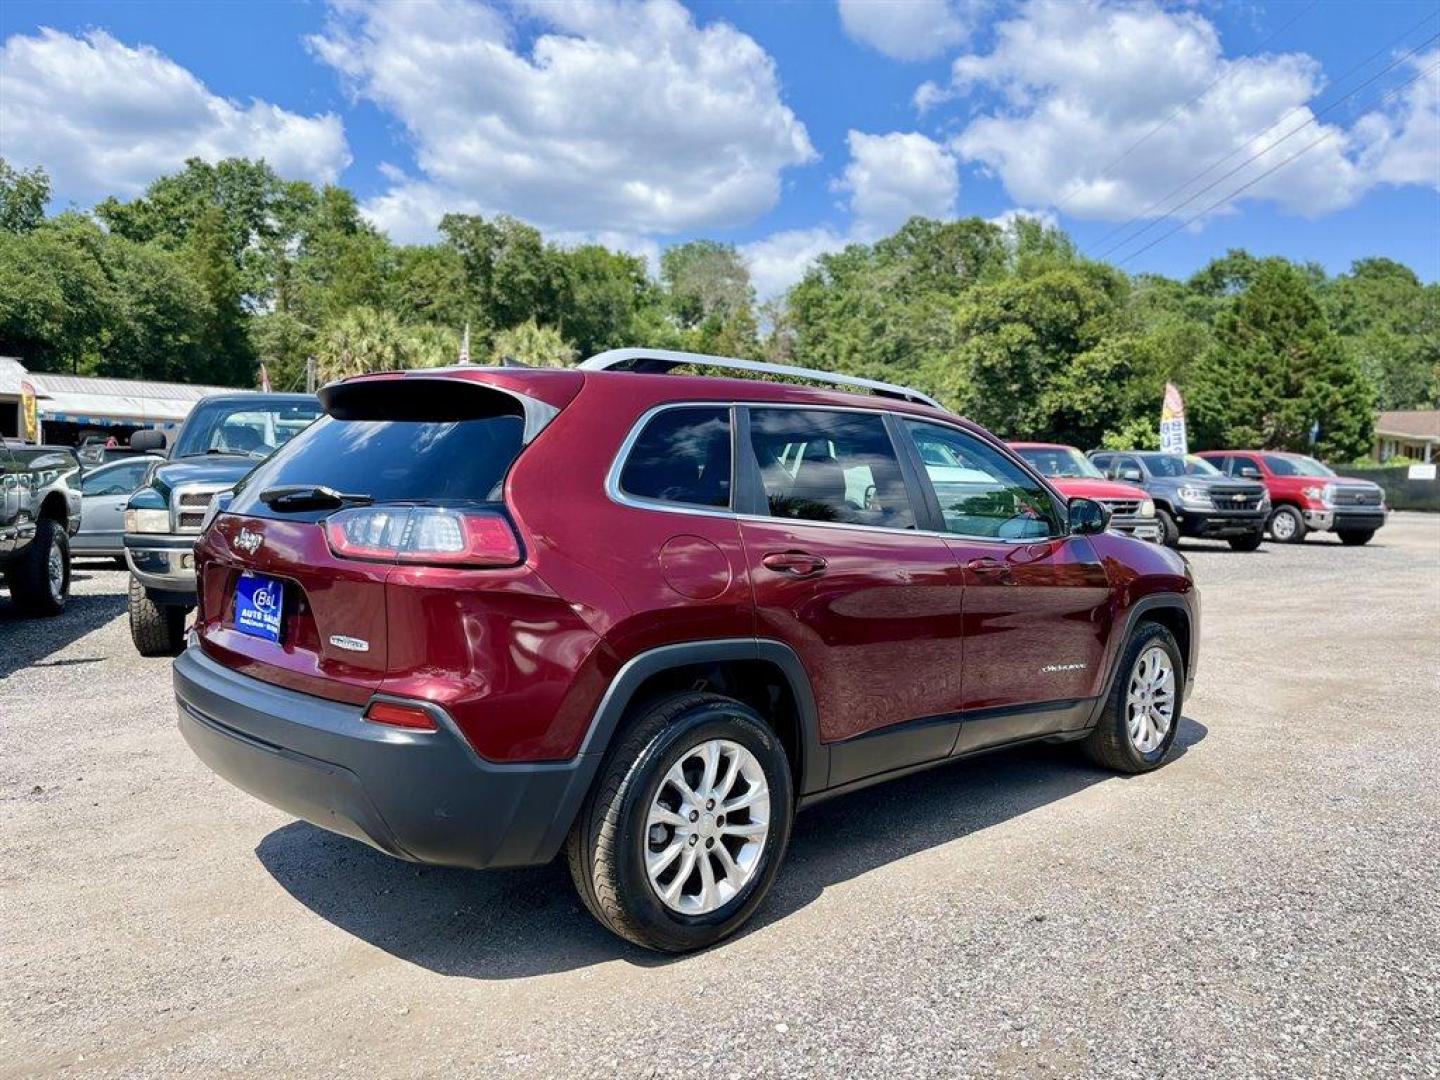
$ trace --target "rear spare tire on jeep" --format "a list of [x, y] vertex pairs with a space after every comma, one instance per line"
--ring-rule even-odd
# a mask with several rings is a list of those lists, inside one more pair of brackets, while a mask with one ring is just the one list
[[5, 574], [13, 601], [23, 614], [48, 616], [59, 615], [64, 609], [71, 582], [70, 550], [66, 529], [52, 518], [41, 518], [36, 524], [36, 532], [19, 559], [10, 565]]
[[153, 657], [177, 655], [184, 645], [184, 622], [186, 611], [183, 607], [158, 604], [150, 598], [143, 586], [132, 576], [129, 583], [129, 624], [133, 642], [142, 656]]
[[586, 907], [606, 927], [637, 945], [666, 952], [682, 952], [707, 947], [737, 931], [764, 899], [782, 862], [795, 810], [789, 761], [775, 733], [756, 712], [740, 702], [714, 694], [690, 692], [671, 696], [648, 707], [614, 745], [570, 834], [566, 848], [572, 877]]

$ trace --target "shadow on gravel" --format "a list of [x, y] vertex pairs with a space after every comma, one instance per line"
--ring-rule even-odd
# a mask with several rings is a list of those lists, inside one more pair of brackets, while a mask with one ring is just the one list
[[[0, 678], [4, 678], [28, 666], [37, 666], [46, 658], [126, 612], [128, 603], [128, 577], [117, 573], [115, 591], [70, 596], [61, 615], [51, 618], [22, 617], [7, 593], [0, 593]], [[106, 656], [70, 658], [54, 661], [52, 666], [65, 666], [97, 662]], [[72, 574], [72, 581], [82, 579], [80, 575]]]
[[[619, 958], [640, 966], [658, 966], [675, 960], [633, 947], [604, 931], [581, 907], [562, 857], [539, 868], [483, 872], [418, 866], [390, 858], [366, 846], [297, 821], [265, 836], [255, 850], [262, 864], [292, 896], [326, 921], [390, 954], [443, 975], [495, 980], [566, 971]], [[749, 928], [766, 925], [802, 909], [830, 887], [887, 864], [1018, 817], [1104, 781], [1125, 781], [1084, 761], [1072, 746], [1040, 746], [999, 752], [920, 773], [824, 803], [798, 816], [786, 860], [771, 896]], [[1207, 736], [1205, 725], [1183, 717], [1171, 759], [1178, 759]]]

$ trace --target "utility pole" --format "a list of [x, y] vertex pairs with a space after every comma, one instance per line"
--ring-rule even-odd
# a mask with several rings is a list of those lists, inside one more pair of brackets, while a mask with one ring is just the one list
[[306, 358], [306, 392], [313, 394], [316, 388], [316, 362], [313, 355]]

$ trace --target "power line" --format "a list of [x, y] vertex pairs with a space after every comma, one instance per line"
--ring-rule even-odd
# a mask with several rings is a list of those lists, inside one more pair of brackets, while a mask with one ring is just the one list
[[[1087, 254], [1147, 216], [1153, 211], [1251, 145], [1254, 141], [1281, 126], [1284, 122], [1307, 108], [1308, 103], [1295, 107], [1265, 128], [1248, 137], [1238, 146], [1180, 184], [1084, 249]], [[1434, 40], [1432, 37], [1341, 97], [1314, 114], [1311, 119], [1254, 155], [1240, 166], [1247, 164], [1311, 124], [1394, 68]], [[1212, 184], [1154, 219], [1132, 235], [1106, 248], [1095, 257], [1103, 257], [1135, 240], [1198, 196], [1213, 188]], [[1430, 20], [1428, 15], [1334, 80], [1337, 85], [1391, 49], [1397, 43]], [[1233, 174], [1233, 170], [1215, 182], [1219, 183]]]
[[[1229, 76], [1235, 68], [1233, 64], [1225, 69], [1214, 80], [1184, 103], [1176, 106], [1168, 114], [1106, 165], [1093, 180], [1106, 179], [1115, 167], [1141, 145], [1170, 123], [1184, 110], [1202, 98]], [[1304, 16], [1320, 1], [1312, 0], [1294, 16], [1253, 47], [1253, 52], [1258, 52]], [[1058, 214], [1083, 188], [1085, 181], [1077, 180], [1070, 193], [1065, 196], [1053, 207]]]
[[[1289, 157], [1266, 170], [1209, 205], [1193, 216], [1179, 223], [1152, 241], [1120, 261], [1118, 265], [1123, 266], [1157, 245], [1164, 240], [1192, 224], [1256, 184], [1299, 158], [1319, 144], [1335, 136], [1339, 129], [1330, 129]], [[1440, 63], [1426, 69], [1376, 98], [1373, 104], [1378, 104], [1395, 95], [1426, 76], [1440, 72]]]

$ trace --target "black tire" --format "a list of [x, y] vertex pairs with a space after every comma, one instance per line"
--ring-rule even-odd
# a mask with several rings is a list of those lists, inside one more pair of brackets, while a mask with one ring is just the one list
[[175, 656], [182, 650], [184, 642], [184, 624], [186, 609], [178, 606], [157, 604], [150, 598], [141, 584], [132, 576], [129, 582], [129, 623], [132, 639], [140, 655], [148, 657]]
[[[759, 715], [739, 701], [713, 694], [692, 692], [671, 696], [650, 706], [622, 735], [607, 756], [567, 841], [567, 856], [572, 877], [585, 906], [598, 921], [620, 937], [645, 948], [674, 953], [703, 949], [735, 933], [763, 902], [781, 865], [795, 812], [790, 765], [778, 737]], [[646, 872], [647, 816], [668, 770], [703, 742], [717, 737], [742, 745], [758, 760], [770, 792], [769, 830], [763, 843], [756, 872], [732, 899], [708, 914], [687, 915], [673, 910], [660, 899]]]
[[[28, 616], [55, 616], [63, 613], [71, 583], [71, 561], [68, 536], [63, 526], [53, 519], [43, 518], [36, 523], [36, 531], [22, 555], [5, 573], [12, 600], [21, 613]], [[58, 586], [51, 580], [50, 563], [52, 552], [57, 552], [62, 566]]]
[[1263, 531], [1258, 531], [1254, 533], [1242, 536], [1228, 538], [1229, 546], [1234, 550], [1244, 552], [1252, 552], [1258, 549], [1266, 537]]
[[1338, 532], [1339, 539], [1344, 546], [1359, 546], [1367, 544], [1374, 536], [1375, 530], [1347, 530]]
[[1165, 546], [1172, 548], [1178, 548], [1180, 536], [1180, 531], [1175, 519], [1167, 509], [1157, 507], [1156, 516], [1161, 531], [1160, 542]]
[[[1294, 507], [1283, 505], [1274, 509], [1267, 524], [1267, 531], [1274, 542], [1283, 543], [1303, 543], [1309, 530], [1300, 511]], [[1276, 520], [1281, 521], [1280, 531], [1277, 535]]]
[[[1106, 700], [1099, 723], [1082, 744], [1084, 751], [1095, 763], [1118, 772], [1133, 774], [1151, 771], [1162, 764], [1176, 737], [1183, 712], [1184, 676], [1184, 659], [1170, 631], [1159, 623], [1142, 621], [1134, 632], [1122, 655], [1110, 693]], [[1158, 645], [1168, 653], [1175, 675], [1175, 705], [1170, 729], [1158, 746], [1148, 753], [1142, 753], [1132, 742], [1129, 734], [1126, 698], [1136, 661], [1152, 645]]]

